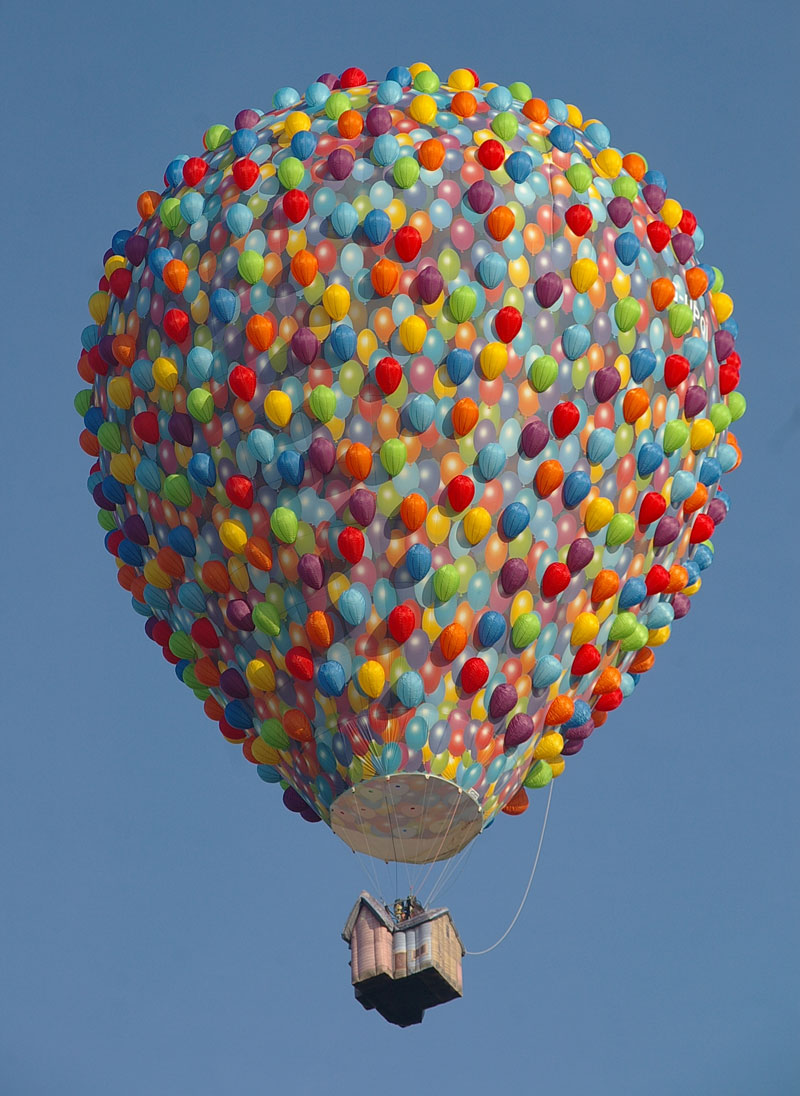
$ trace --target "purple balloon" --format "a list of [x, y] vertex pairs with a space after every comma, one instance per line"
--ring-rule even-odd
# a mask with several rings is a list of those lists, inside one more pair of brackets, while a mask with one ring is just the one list
[[134, 267], [138, 266], [144, 259], [148, 250], [148, 245], [146, 237], [139, 235], [132, 235], [125, 241], [125, 255]]
[[283, 794], [283, 802], [287, 809], [295, 813], [300, 813], [309, 809], [309, 806], [303, 798], [293, 787], [289, 786], [285, 790]]
[[723, 363], [730, 355], [734, 351], [735, 345], [735, 340], [733, 336], [729, 331], [723, 330], [718, 330], [714, 335], [714, 348], [716, 357], [718, 362]]
[[617, 196], [610, 201], [607, 207], [609, 217], [617, 228], [622, 228], [628, 224], [633, 214], [633, 205], [629, 199], [621, 196]]
[[721, 524], [725, 519], [727, 515], [727, 509], [723, 501], [719, 498], [715, 498], [710, 503], [707, 510], [708, 516], [714, 521], [715, 526]]
[[653, 543], [656, 548], [662, 548], [674, 542], [680, 534], [681, 530], [681, 522], [677, 517], [671, 516], [665, 516], [661, 518], [656, 527], [653, 538]]
[[318, 76], [316, 83], [322, 83], [330, 89], [328, 90], [333, 90], [339, 83], [338, 79], [334, 74], [326, 72]]
[[653, 212], [658, 213], [662, 207], [666, 199], [666, 195], [663, 189], [654, 184], [646, 184], [642, 189], [642, 195], [644, 199]]
[[534, 284], [534, 291], [537, 301], [542, 308], [549, 309], [559, 300], [563, 292], [563, 284], [561, 276], [552, 271], [542, 275]]
[[488, 713], [491, 721], [498, 721], [516, 706], [518, 702], [518, 697], [515, 685], [508, 683], [503, 683], [496, 686], [492, 693], [489, 705]]
[[336, 459], [336, 449], [333, 443], [329, 438], [319, 437], [314, 439], [309, 449], [309, 459], [313, 467], [324, 475], [329, 473], [333, 469]]
[[561, 753], [564, 756], [570, 756], [578, 753], [583, 748], [584, 740], [578, 739], [571, 739], [566, 742], [562, 748]]
[[507, 597], [515, 593], [529, 580], [529, 570], [525, 560], [517, 558], [507, 559], [503, 565], [500, 572], [499, 580], [502, 591]]
[[138, 514], [133, 514], [126, 518], [123, 524], [123, 531], [127, 539], [138, 545], [143, 546], [149, 544], [149, 535], [143, 518]]
[[310, 807], [306, 807], [305, 809], [298, 812], [301, 818], [308, 823], [316, 823], [321, 821], [320, 817], [314, 809]]
[[233, 668], [228, 668], [220, 675], [219, 684], [221, 689], [225, 694], [233, 699], [246, 699], [249, 695], [249, 686], [237, 669]]
[[372, 522], [374, 518], [376, 510], [376, 498], [373, 493], [365, 489], [360, 488], [355, 491], [351, 497], [349, 505], [351, 514], [356, 522], [363, 527], [369, 526]]
[[324, 567], [322, 561], [319, 556], [308, 553], [302, 556], [298, 562], [297, 569], [301, 581], [313, 589], [318, 590], [324, 585]]
[[92, 493], [93, 499], [98, 508], [112, 511], [116, 509], [116, 504], [107, 499], [102, 490], [102, 484], [97, 484], [93, 489]]
[[620, 387], [621, 379], [618, 370], [612, 365], [603, 366], [603, 367], [594, 374], [593, 388], [595, 397], [599, 403], [608, 402], [615, 396]]
[[505, 732], [504, 741], [504, 746], [506, 750], [515, 748], [530, 739], [533, 733], [534, 727], [534, 720], [528, 715], [523, 713], [519, 713], [511, 719]]
[[354, 163], [354, 158], [349, 149], [341, 147], [333, 150], [328, 157], [328, 170], [333, 178], [340, 181], [349, 177], [352, 172]]
[[674, 612], [674, 619], [680, 619], [686, 616], [690, 610], [691, 606], [691, 599], [686, 595], [679, 592], [674, 595], [672, 601], [672, 605]]
[[145, 625], [145, 632], [149, 639], [153, 639], [153, 633], [158, 621], [158, 617], [152, 616], [147, 618]]
[[570, 546], [567, 555], [566, 564], [571, 573], [574, 574], [586, 567], [593, 558], [594, 554], [594, 546], [590, 540], [584, 537], [576, 539]]
[[437, 267], [432, 264], [423, 268], [417, 276], [416, 283], [419, 294], [422, 300], [427, 304], [432, 304], [437, 300], [443, 290], [444, 280]]
[[672, 247], [677, 259], [682, 264], [686, 264], [693, 255], [695, 248], [694, 240], [687, 233], [678, 233], [671, 239]]
[[99, 354], [104, 362], [112, 368], [116, 367], [117, 363], [113, 353], [113, 336], [109, 335], [105, 335], [99, 340], [98, 347]]
[[376, 137], [388, 132], [392, 126], [392, 118], [389, 109], [381, 105], [375, 105], [369, 109], [365, 121], [366, 127], [369, 133]]
[[492, 184], [486, 180], [478, 180], [469, 187], [466, 194], [466, 198], [469, 205], [476, 213], [481, 214], [486, 213], [490, 208], [494, 199], [494, 188]]
[[194, 426], [192, 418], [187, 414], [177, 412], [173, 412], [168, 421], [168, 431], [170, 435], [176, 443], [188, 448], [192, 445], [194, 434]]
[[686, 390], [684, 405], [684, 415], [688, 418], [692, 418], [702, 412], [706, 406], [707, 402], [707, 394], [705, 390], [699, 386], [692, 386]]
[[547, 424], [534, 415], [526, 424], [521, 433], [520, 442], [521, 447], [527, 458], [533, 459], [543, 450], [550, 440], [550, 433]]
[[229, 622], [232, 627], [238, 630], [253, 632], [255, 628], [252, 618], [251, 608], [247, 601], [238, 599], [229, 603], [226, 607], [226, 615]]
[[299, 328], [294, 334], [291, 339], [291, 349], [296, 358], [303, 364], [307, 366], [311, 364], [316, 358], [319, 352], [320, 344], [319, 340], [309, 328]]
[[234, 124], [236, 130], [247, 129], [251, 129], [256, 126], [260, 118], [258, 112], [250, 108], [244, 108], [237, 113], [235, 117]]
[[583, 740], [589, 737], [593, 732], [595, 728], [594, 721], [590, 719], [585, 723], [575, 727], [563, 727], [561, 732], [565, 740]]

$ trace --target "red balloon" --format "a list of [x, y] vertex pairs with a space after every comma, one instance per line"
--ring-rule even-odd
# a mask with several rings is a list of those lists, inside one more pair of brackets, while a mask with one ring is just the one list
[[114, 530], [109, 534], [105, 545], [107, 550], [113, 555], [117, 555], [120, 542], [125, 538], [124, 533], [120, 530]]
[[499, 310], [495, 317], [494, 324], [498, 338], [504, 343], [510, 343], [520, 331], [522, 324], [522, 316], [518, 310], [512, 306], [505, 306]]
[[133, 420], [133, 428], [135, 432], [143, 442], [150, 444], [157, 444], [160, 437], [160, 433], [157, 415], [155, 412], [145, 411], [136, 415]]
[[364, 553], [365, 541], [363, 533], [358, 529], [352, 526], [347, 526], [338, 536], [337, 543], [339, 550], [344, 558], [354, 565], [360, 561]]
[[395, 249], [400, 259], [404, 262], [411, 262], [419, 253], [422, 246], [422, 238], [420, 232], [412, 226], [408, 225], [399, 229], [395, 235], [394, 240]]
[[393, 639], [398, 643], [404, 643], [414, 630], [416, 621], [413, 609], [407, 604], [396, 606], [390, 613], [387, 622], [389, 631]]
[[351, 67], [344, 70], [340, 77], [340, 86], [344, 89], [355, 87], [363, 87], [367, 82], [366, 74], [359, 68], [355, 67]]
[[688, 376], [690, 369], [690, 363], [683, 355], [677, 354], [670, 354], [665, 361], [664, 372], [664, 376], [665, 382], [669, 388], [673, 389], [678, 387]]
[[119, 299], [122, 300], [126, 297], [132, 280], [132, 271], [125, 268], [119, 268], [112, 273], [108, 287], [111, 293]]
[[568, 207], [564, 215], [566, 223], [575, 236], [583, 236], [591, 227], [593, 220], [593, 214], [588, 206], [581, 204], [578, 204]]
[[242, 365], [236, 365], [232, 371], [228, 379], [228, 384], [230, 388], [237, 397], [248, 402], [252, 399], [255, 393], [257, 382], [257, 374], [251, 369]]
[[478, 657], [474, 657], [467, 660], [462, 667], [461, 676], [461, 687], [464, 692], [469, 693], [473, 693], [478, 691], [485, 685], [489, 677], [489, 670], [488, 666], [484, 660]]
[[388, 395], [394, 393], [400, 385], [402, 378], [402, 368], [398, 361], [391, 357], [384, 357], [378, 362], [375, 373], [377, 384], [384, 393]]
[[697, 515], [693, 524], [690, 536], [690, 543], [697, 544], [709, 539], [713, 534], [715, 527], [715, 521], [707, 514], [701, 513]]
[[455, 512], [460, 513], [468, 507], [474, 498], [475, 490], [474, 482], [468, 477], [464, 475], [458, 475], [451, 480], [447, 488], [447, 494], [450, 505]]
[[565, 590], [571, 580], [571, 574], [567, 565], [559, 562], [554, 562], [547, 567], [542, 578], [541, 590], [545, 599], [550, 600], [556, 597]]
[[505, 159], [505, 150], [502, 144], [498, 141], [494, 139], [489, 139], [481, 144], [478, 150], [477, 158], [482, 166], [491, 171], [495, 170], [501, 166]]
[[288, 650], [285, 661], [287, 669], [292, 676], [301, 680], [308, 681], [312, 680], [314, 669], [313, 660], [308, 650], [301, 647], [295, 647]]
[[259, 176], [260, 172], [259, 166], [252, 160], [248, 158], [243, 158], [234, 162], [232, 169], [232, 173], [235, 181], [241, 190], [245, 191], [250, 189], [255, 183]]
[[693, 213], [688, 209], [684, 209], [678, 227], [679, 231], [690, 236], [694, 235], [697, 225], [697, 219]]
[[283, 208], [288, 220], [295, 224], [301, 222], [308, 213], [310, 206], [309, 198], [304, 192], [296, 189], [292, 189], [285, 194], [283, 198]]
[[592, 672], [600, 663], [601, 659], [601, 655], [597, 647], [588, 643], [581, 646], [578, 650], [572, 663], [571, 672], [573, 676], [582, 676]]
[[668, 586], [670, 582], [670, 578], [669, 571], [661, 565], [654, 565], [645, 577], [645, 582], [648, 595], [652, 595], [663, 592]]
[[152, 630], [152, 637], [154, 641], [162, 647], [167, 645], [172, 634], [172, 630], [167, 621], [159, 620], [154, 626]]
[[206, 650], [215, 649], [219, 646], [219, 637], [214, 627], [208, 619], [203, 617], [196, 620], [191, 627], [190, 634], [193, 641]]
[[657, 492], [649, 492], [643, 496], [640, 504], [639, 517], [639, 521], [640, 525], [645, 526], [660, 519], [663, 515], [666, 509], [667, 503], [663, 496]]
[[179, 344], [184, 342], [188, 338], [190, 330], [190, 324], [188, 315], [179, 309], [171, 309], [164, 315], [163, 322], [164, 329], [169, 338], [174, 342]]
[[601, 712], [606, 712], [614, 710], [620, 706], [624, 698], [621, 690], [619, 688], [599, 696], [595, 705], [595, 710]]
[[199, 157], [191, 157], [184, 163], [182, 171], [184, 181], [187, 186], [194, 187], [201, 181], [208, 171], [208, 165], [206, 161]]
[[248, 477], [241, 475], [232, 475], [227, 480], [225, 486], [226, 493], [232, 504], [241, 508], [248, 509], [253, 505], [254, 497], [254, 492], [253, 485]]
[[646, 232], [651, 245], [654, 251], [661, 252], [669, 244], [671, 237], [671, 231], [668, 225], [661, 221], [653, 221], [647, 225]]
[[565, 401], [556, 405], [552, 413], [551, 425], [553, 432], [557, 438], [562, 439], [571, 433], [579, 423], [580, 413], [575, 404], [569, 401]]
[[719, 370], [718, 379], [720, 394], [724, 396], [735, 390], [740, 381], [740, 376], [738, 368], [726, 362]]

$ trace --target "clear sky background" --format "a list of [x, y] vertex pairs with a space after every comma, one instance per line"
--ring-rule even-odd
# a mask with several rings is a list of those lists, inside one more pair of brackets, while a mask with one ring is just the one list
[[[48, 4], [7, 0], [0, 15], [0, 100], [3, 104], [2, 351], [2, 758], [0, 765], [0, 1089], [4, 1096], [202, 1096], [223, 1093], [523, 1093], [673, 1096], [783, 1096], [800, 1091], [798, 921], [797, 510], [797, 101], [798, 16], [790, 2], [642, 5], [623, 2], [512, 5], [379, 0], [361, 5], [179, 2]], [[355, 1004], [341, 929], [366, 876], [358, 860], [325, 827], [302, 824], [210, 723], [142, 629], [115, 577], [85, 484], [90, 462], [77, 445], [80, 421], [72, 408], [81, 328], [113, 231], [136, 224], [136, 196], [156, 187], [174, 155], [199, 152], [203, 130], [251, 105], [269, 109], [273, 90], [356, 64], [380, 80], [390, 66], [423, 59], [444, 76], [462, 64], [499, 83], [528, 80], [537, 96], [561, 97], [607, 123], [617, 148], [640, 151], [669, 178], [670, 193], [696, 213], [707, 237], [703, 258], [722, 268], [735, 302], [748, 413], [737, 429], [745, 461], [724, 483], [734, 501], [700, 594], [647, 678], [556, 782], [544, 849], [530, 900], [510, 938], [489, 956], [465, 960], [465, 998], [429, 1013], [421, 1027], [400, 1031]], [[485, 948], [503, 932], [524, 890], [539, 834], [546, 793], [537, 793], [523, 819], [501, 818], [477, 845], [445, 898], [469, 949]]]

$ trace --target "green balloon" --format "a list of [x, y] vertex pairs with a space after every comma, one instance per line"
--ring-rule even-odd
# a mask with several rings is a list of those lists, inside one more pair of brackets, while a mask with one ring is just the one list
[[163, 493], [171, 503], [179, 507], [188, 507], [192, 501], [192, 490], [187, 478], [181, 474], [173, 474], [166, 477], [163, 487]]
[[201, 682], [197, 679], [193, 665], [189, 664], [184, 669], [182, 675], [182, 680], [193, 692], [204, 687]]
[[528, 84], [522, 81], [516, 81], [509, 85], [509, 91], [514, 99], [520, 102], [524, 103], [533, 97], [531, 88]]
[[448, 301], [451, 314], [456, 323], [460, 324], [469, 320], [473, 313], [477, 304], [477, 296], [473, 288], [469, 286], [459, 286], [450, 296]]
[[454, 596], [458, 589], [459, 583], [459, 575], [456, 567], [452, 564], [445, 564], [434, 573], [433, 580], [434, 593], [440, 601], [445, 602]]
[[682, 448], [689, 436], [689, 428], [687, 424], [680, 420], [671, 420], [666, 425], [663, 440], [663, 449], [666, 454], [670, 454]]
[[285, 750], [290, 748], [290, 740], [278, 719], [274, 718], [270, 718], [262, 722], [260, 729], [260, 736], [266, 743], [276, 749]]
[[340, 115], [350, 108], [351, 102], [348, 96], [340, 90], [331, 94], [326, 101], [325, 106], [325, 112], [328, 117], [333, 120], [337, 120]]
[[380, 450], [380, 459], [384, 468], [389, 475], [394, 477], [400, 473], [404, 467], [406, 462], [406, 447], [400, 439], [390, 439], [383, 443]]
[[211, 695], [210, 689], [204, 686], [201, 686], [192, 690], [196, 698], [203, 704]]
[[649, 633], [646, 625], [642, 623], [637, 623], [636, 627], [626, 636], [622, 640], [620, 644], [621, 651], [630, 652], [639, 650], [646, 645], [649, 637]]
[[683, 304], [673, 303], [668, 310], [668, 316], [670, 329], [674, 337], [678, 338], [684, 336], [691, 328], [693, 323], [693, 319], [691, 307], [687, 304]]
[[630, 297], [626, 297], [617, 301], [614, 308], [614, 315], [617, 326], [621, 332], [627, 332], [632, 330], [638, 322], [641, 316], [642, 308], [640, 302], [634, 298]]
[[636, 181], [630, 176], [620, 176], [612, 182], [612, 190], [615, 196], [626, 197], [633, 202], [638, 196], [638, 186]]
[[728, 428], [732, 420], [732, 414], [730, 408], [724, 404], [719, 403], [712, 406], [709, 412], [709, 418], [712, 423], [717, 434]]
[[159, 209], [159, 215], [163, 225], [167, 228], [173, 231], [178, 227], [182, 219], [180, 211], [180, 199], [173, 197], [164, 199], [160, 204]]
[[632, 514], [615, 514], [609, 523], [606, 530], [606, 545], [609, 547], [616, 547], [626, 542], [633, 536], [635, 529], [635, 520]]
[[491, 123], [491, 127], [494, 133], [503, 141], [509, 142], [516, 136], [518, 129], [518, 122], [516, 116], [509, 111], [504, 111], [497, 114]]
[[724, 286], [724, 277], [721, 271], [715, 267], [711, 267], [714, 274], [714, 280], [710, 292], [715, 293], [721, 292]]
[[336, 398], [335, 394], [331, 388], [325, 385], [320, 384], [313, 389], [309, 397], [309, 405], [313, 413], [318, 420], [323, 423], [327, 423], [334, 416], [336, 407]]
[[107, 532], [111, 532], [117, 530], [117, 524], [113, 513], [104, 509], [102, 510], [98, 510], [97, 515], [98, 523], [103, 530]]
[[265, 260], [259, 253], [253, 250], [244, 250], [238, 261], [238, 270], [244, 280], [253, 286], [260, 281], [263, 275], [265, 266]]
[[294, 543], [297, 538], [298, 530], [298, 518], [290, 508], [279, 506], [273, 512], [270, 519], [270, 524], [273, 534], [284, 543], [289, 544]]
[[305, 173], [305, 169], [302, 162], [297, 158], [293, 156], [289, 156], [282, 160], [278, 167], [277, 172], [279, 182], [286, 189], [292, 189], [297, 188], [302, 181]]
[[558, 364], [555, 358], [549, 355], [541, 355], [532, 362], [528, 372], [528, 380], [534, 390], [540, 393], [550, 388], [557, 378], [558, 374]]
[[551, 767], [545, 760], [540, 759], [531, 767], [523, 782], [524, 786], [531, 789], [541, 788], [546, 786], [553, 780], [553, 772]]
[[213, 397], [208, 390], [201, 388], [197, 388], [191, 390], [187, 397], [187, 408], [191, 416], [200, 422], [205, 424], [210, 422], [214, 415], [215, 409]]
[[394, 180], [398, 187], [402, 189], [408, 189], [414, 185], [419, 177], [420, 166], [416, 159], [411, 156], [402, 156], [394, 163], [393, 174]]
[[430, 770], [432, 774], [439, 775], [447, 768], [450, 758], [449, 752], [445, 750], [444, 752], [433, 757], [430, 763]]
[[441, 85], [440, 80], [437, 74], [430, 70], [423, 70], [418, 73], [413, 82], [413, 86], [416, 91], [427, 94], [432, 94], [439, 90]]
[[620, 641], [632, 633], [637, 625], [637, 619], [634, 613], [628, 612], [622, 612], [617, 614], [613, 621], [608, 635], [609, 641], [614, 642]]
[[512, 627], [512, 644], [519, 649], [527, 647], [538, 638], [541, 628], [541, 622], [539, 616], [533, 611], [519, 615]]
[[92, 397], [93, 394], [92, 389], [83, 389], [76, 394], [73, 401], [75, 409], [80, 417], [83, 418], [91, 405]]
[[170, 637], [168, 645], [171, 653], [180, 659], [194, 660], [197, 656], [197, 651], [193, 642], [187, 633], [180, 631], [175, 631]]
[[583, 193], [588, 189], [592, 182], [593, 178], [593, 174], [591, 169], [586, 163], [577, 163], [570, 166], [565, 173], [567, 180], [576, 192]]
[[204, 136], [204, 143], [207, 149], [213, 151], [225, 144], [231, 137], [231, 132], [229, 128], [222, 124], [214, 124], [206, 132]]
[[257, 604], [252, 611], [252, 616], [253, 622], [257, 630], [266, 636], [275, 637], [279, 635], [281, 631], [281, 623], [279, 611], [273, 604], [265, 601]]
[[744, 415], [747, 408], [746, 398], [739, 391], [732, 391], [728, 396], [728, 408], [730, 412], [732, 421], [736, 421]]
[[112, 453], [119, 453], [122, 447], [119, 426], [115, 423], [109, 422], [105, 422], [100, 425], [97, 435], [98, 440], [103, 448]]

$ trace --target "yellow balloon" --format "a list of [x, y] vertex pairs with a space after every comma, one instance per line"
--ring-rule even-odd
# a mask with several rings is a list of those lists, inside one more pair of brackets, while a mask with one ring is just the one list
[[166, 590], [170, 588], [172, 580], [159, 566], [156, 560], [152, 559], [146, 562], [143, 569], [144, 576], [149, 584], [160, 589]]
[[533, 611], [533, 598], [531, 593], [527, 590], [521, 590], [513, 599], [510, 611], [510, 620], [512, 627], [520, 616]]
[[287, 425], [291, 417], [292, 411], [291, 401], [288, 395], [282, 391], [278, 390], [273, 390], [266, 397], [264, 403], [264, 410], [269, 419], [277, 425], [281, 427]]
[[463, 526], [465, 535], [470, 544], [474, 545], [480, 542], [487, 534], [491, 528], [492, 519], [488, 511], [482, 507], [475, 507], [467, 512], [463, 520]]
[[458, 91], [471, 91], [475, 86], [475, 81], [473, 75], [469, 70], [461, 68], [453, 71], [448, 78], [448, 86]]
[[587, 509], [584, 523], [587, 531], [590, 535], [595, 533], [609, 523], [614, 515], [614, 507], [612, 502], [608, 498], [599, 497], [591, 502]]
[[599, 152], [595, 159], [595, 163], [598, 169], [599, 173], [607, 178], [616, 178], [620, 173], [622, 169], [622, 156], [616, 149], [608, 148]]
[[227, 519], [221, 523], [218, 531], [220, 539], [224, 546], [233, 552], [238, 553], [243, 552], [248, 539], [247, 531], [242, 523], [233, 519]]
[[157, 385], [163, 389], [170, 392], [174, 391], [177, 385], [179, 377], [179, 372], [173, 361], [165, 357], [159, 357], [154, 361], [152, 372]]
[[708, 418], [700, 418], [693, 421], [690, 436], [690, 443], [692, 450], [699, 451], [711, 444], [715, 437], [715, 431], [713, 423]]
[[427, 326], [420, 316], [413, 315], [407, 317], [400, 323], [399, 332], [401, 343], [408, 352], [414, 354], [419, 353], [424, 343], [427, 333]]
[[593, 643], [599, 631], [600, 626], [600, 622], [596, 614], [591, 612], [582, 612], [576, 617], [571, 634], [571, 645], [576, 648], [588, 643]]
[[422, 125], [429, 125], [434, 122], [438, 109], [437, 103], [432, 96], [425, 94], [418, 94], [412, 101], [408, 109], [409, 116]]
[[340, 321], [347, 315], [350, 304], [350, 293], [344, 286], [335, 283], [328, 286], [324, 292], [322, 298], [322, 303], [325, 310], [330, 317], [335, 321]]
[[108, 383], [107, 390], [110, 401], [119, 408], [127, 410], [132, 406], [133, 398], [131, 383], [128, 376], [115, 376]]
[[422, 626], [426, 635], [431, 642], [434, 642], [442, 632], [442, 626], [438, 624], [433, 608], [428, 608], [423, 612], [422, 621]]
[[266, 693], [273, 693], [276, 685], [274, 673], [270, 664], [260, 659], [256, 658], [249, 661], [246, 668], [246, 676], [249, 683], [252, 687], [260, 690]]
[[598, 276], [598, 266], [592, 259], [586, 258], [582, 258], [577, 260], [571, 267], [570, 275], [573, 285], [578, 293], [587, 293], [596, 280]]
[[284, 133], [291, 139], [296, 133], [309, 130], [311, 127], [311, 120], [309, 116], [301, 111], [294, 111], [287, 116], [284, 123]]
[[535, 748], [533, 754], [534, 760], [545, 760], [549, 762], [559, 757], [564, 746], [564, 740], [561, 734], [555, 731], [551, 731], [542, 735]]
[[669, 639], [671, 630], [669, 626], [665, 626], [658, 629], [650, 630], [648, 636], [648, 644], [650, 647], [663, 645]]
[[732, 298], [726, 293], [720, 292], [711, 294], [711, 301], [719, 323], [724, 323], [732, 314], [734, 310]]
[[672, 229], [677, 227], [683, 215], [683, 210], [681, 206], [675, 199], [667, 198], [664, 202], [659, 212], [661, 219]]
[[278, 764], [282, 760], [280, 752], [276, 749], [268, 745], [260, 735], [252, 739], [250, 748], [253, 758], [260, 764]]
[[549, 762], [554, 778], [556, 778], [563, 773], [565, 766], [565, 761], [562, 756], [557, 759], [554, 759]]
[[245, 593], [250, 589], [251, 582], [250, 577], [246, 563], [241, 559], [234, 556], [229, 558], [227, 568], [232, 583], [240, 592]]
[[111, 255], [105, 264], [104, 269], [105, 276], [110, 279], [111, 275], [118, 269], [125, 267], [127, 260], [123, 255]]
[[88, 306], [90, 315], [96, 324], [101, 325], [105, 322], [109, 308], [109, 296], [107, 292], [101, 291], [97, 291], [89, 297]]
[[385, 673], [381, 664], [375, 660], [367, 660], [358, 671], [358, 684], [366, 695], [374, 699], [378, 697], [383, 689], [385, 682]]
[[487, 379], [494, 380], [505, 370], [508, 360], [508, 354], [507, 347], [502, 342], [491, 342], [484, 347], [480, 354], [480, 362], [482, 370]]
[[624, 274], [618, 269], [612, 281], [612, 288], [616, 297], [620, 299], [627, 297], [630, 293], [630, 285], [631, 283], [630, 276]]
[[581, 128], [583, 124], [583, 120], [582, 113], [579, 108], [572, 104], [567, 104], [567, 124], [576, 128]]
[[129, 485], [135, 483], [135, 467], [130, 455], [126, 453], [119, 453], [111, 456], [110, 465], [110, 470], [111, 474], [115, 479], [124, 484]]

